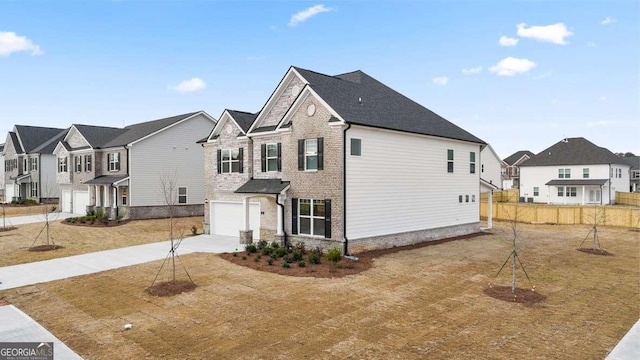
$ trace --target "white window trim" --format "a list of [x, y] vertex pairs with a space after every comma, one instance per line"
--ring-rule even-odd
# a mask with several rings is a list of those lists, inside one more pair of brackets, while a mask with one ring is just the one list
[[[455, 157], [455, 153], [454, 149], [447, 149], [447, 173], [454, 173], [455, 171], [455, 162], [454, 164]], [[449, 157], [449, 152], [451, 151], [452, 158], [450, 160]], [[451, 163], [451, 171], [449, 171], [449, 163]]]
[[[188, 187], [186, 186], [181, 186], [177, 187], [177, 204], [179, 205], [184, 204], [188, 204]], [[180, 189], [185, 189], [185, 193], [184, 195], [180, 195]], [[180, 202], [180, 197], [183, 196], [185, 197], [185, 202]]]
[[[108, 171], [111, 172], [115, 172], [120, 171], [120, 155], [117, 151], [113, 153], [109, 153], [108, 156]], [[116, 163], [117, 165], [117, 170], [116, 167]]]
[[[305, 139], [304, 144], [304, 167], [305, 171], [309, 171], [311, 172], [318, 171], [317, 167], [318, 163], [318, 142], [317, 138], [313, 138], [315, 139]], [[316, 167], [317, 168], [313, 169], [308, 168], [307, 161], [308, 157], [312, 157], [315, 156], [316, 158]], [[314, 141], [316, 145], [316, 149], [315, 152], [308, 152], [307, 148], [309, 141]]]
[[[265, 153], [266, 163], [266, 172], [277, 172], [278, 170], [277, 162], [278, 160], [278, 155], [277, 151], [278, 147], [277, 143], [268, 143], [265, 148], [266, 154]], [[271, 170], [269, 168], [269, 160], [275, 160], [275, 169]], [[269, 156], [269, 147], [272, 146], [275, 150], [275, 156]]]
[[[314, 225], [314, 219], [323, 219], [323, 227], [324, 225], [325, 217], [315, 216], [313, 212], [314, 202], [322, 202], [325, 207], [324, 200], [307, 199], [298, 199], [297, 209], [298, 215], [297, 213], [298, 229], [298, 235], [309, 237], [320, 238], [325, 238], [325, 235], [313, 235]], [[310, 230], [311, 234], [302, 233], [301, 228], [301, 218], [310, 218]], [[301, 201], [305, 201], [306, 200], [310, 201], [310, 215], [301, 215], [300, 206]], [[325, 210], [326, 211], [326, 206]]]
[[[239, 149], [237, 148], [233, 148], [231, 149], [222, 149], [221, 152], [221, 160], [220, 173], [239, 173], [239, 170], [234, 172], [233, 169], [233, 165], [234, 163], [238, 163], [238, 170], [240, 165], [240, 160], [238, 159], [233, 160], [233, 151], [237, 152], [237, 157], [239, 157]], [[227, 163], [228, 165], [228, 169], [229, 171], [224, 172], [224, 164]], [[224, 160], [225, 151], [226, 152], [228, 152], [228, 160]]]
[[[476, 153], [474, 152], [470, 152], [470, 174], [475, 174], [476, 172]], [[471, 160], [471, 156], [473, 153], [473, 161]], [[473, 171], [471, 171], [471, 165], [473, 165]]]
[[67, 173], [68, 171], [68, 157], [61, 157], [59, 158], [58, 159], [58, 172], [61, 173]]
[[[88, 155], [84, 155], [84, 170], [85, 172], [89, 172], [93, 171], [93, 158], [92, 154], [86, 154]], [[91, 169], [88, 169], [87, 165], [89, 164], [91, 167]], [[89, 161], [86, 160], [89, 159]]]

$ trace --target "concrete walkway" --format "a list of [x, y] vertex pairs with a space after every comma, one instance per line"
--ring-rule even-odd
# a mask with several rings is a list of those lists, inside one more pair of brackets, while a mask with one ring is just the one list
[[[73, 256], [0, 268], [0, 290], [9, 289], [104, 271], [143, 263], [166, 258], [170, 249], [170, 241], [159, 242]], [[245, 245], [240, 245], [237, 237], [214, 235], [201, 235], [184, 239], [177, 250], [178, 256], [196, 252], [220, 253], [224, 252], [243, 251]]]
[[2, 319], [2, 323], [0, 326], [0, 342], [53, 342], [53, 355], [56, 360], [67, 359], [83, 359], [43, 327], [32, 319], [22, 311], [12, 305], [6, 306], [0, 306], [0, 319]]
[[632, 327], [629, 331], [609, 354], [606, 358], [606, 360], [633, 360], [640, 359], [640, 320], [638, 320]]
[[[14, 226], [18, 225], [34, 223], [45, 222], [44, 214], [37, 214], [35, 215], [31, 215], [8, 217], [5, 218], [6, 226]], [[55, 212], [49, 214], [49, 221], [59, 221], [71, 217], [79, 215], [68, 213]], [[0, 216], [0, 226], [2, 226], [2, 219]]]

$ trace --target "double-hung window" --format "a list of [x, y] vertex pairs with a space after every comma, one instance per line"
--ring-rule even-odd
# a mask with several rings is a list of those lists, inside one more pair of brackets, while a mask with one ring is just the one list
[[273, 143], [269, 144], [261, 144], [261, 168], [262, 172], [281, 171], [281, 143]]
[[23, 158], [23, 164], [22, 173], [26, 173], [28, 172], [27, 163], [27, 158], [25, 158], [27, 157]]
[[31, 182], [31, 197], [34, 198], [38, 197], [38, 183], [36, 182]]
[[577, 188], [575, 187], [566, 187], [566, 191], [565, 193], [566, 197], [576, 197], [577, 195]]
[[311, 139], [298, 139], [298, 170], [323, 170], [323, 138], [315, 138]]
[[533, 190], [533, 196], [539, 196], [539, 187], [534, 187]]
[[474, 152], [470, 152], [470, 172], [471, 174], [475, 174], [476, 170], [476, 159], [475, 157], [476, 153]]
[[67, 157], [60, 157], [62, 158], [58, 158], [58, 172], [67, 172]]
[[557, 196], [559, 197], [563, 197], [564, 195], [564, 187], [560, 186], [557, 189]]
[[560, 168], [562, 169], [558, 169], [558, 178], [567, 178], [565, 179], [571, 178], [571, 173], [570, 169], [566, 168]]
[[39, 170], [38, 169], [38, 158], [30, 158], [29, 163], [30, 161], [30, 170], [35, 171]]
[[589, 168], [583, 168], [583, 178], [589, 178]]
[[331, 238], [331, 200], [299, 199], [294, 198], [292, 201], [292, 233], [297, 234], [324, 237], [325, 238]]
[[243, 152], [243, 148], [237, 148], [233, 149], [226, 149], [218, 150], [218, 173], [243, 173], [242, 164], [243, 160], [242, 158]]
[[108, 156], [108, 163], [109, 171], [119, 171], [120, 169], [120, 154], [118, 153], [109, 153]]
[[75, 172], [78, 173], [82, 171], [82, 165], [81, 156], [76, 156], [74, 157], [75, 167]]
[[187, 187], [178, 187], [178, 204], [186, 204], [187, 202]]
[[92, 155], [84, 155], [84, 166], [85, 172], [91, 172], [92, 170]]
[[121, 190], [121, 205], [126, 206], [128, 202], [128, 187], [126, 186], [124, 186], [120, 188]]
[[447, 172], [449, 173], [453, 173], [454, 171], [454, 150], [452, 149], [448, 149], [447, 152]]

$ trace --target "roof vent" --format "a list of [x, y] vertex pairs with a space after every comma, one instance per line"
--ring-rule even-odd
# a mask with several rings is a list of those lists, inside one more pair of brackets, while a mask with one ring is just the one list
[[549, 151], [548, 155], [551, 156], [551, 151]]
[[568, 143], [568, 138], [565, 138], [561, 141], [564, 143]]
[[359, 104], [362, 104], [362, 99], [360, 96], [358, 99]]

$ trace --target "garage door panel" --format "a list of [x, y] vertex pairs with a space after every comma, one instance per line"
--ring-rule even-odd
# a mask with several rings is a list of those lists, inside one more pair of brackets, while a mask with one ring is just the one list
[[89, 203], [89, 196], [87, 191], [74, 191], [73, 198], [73, 213], [76, 214], [85, 215], [86, 213], [86, 209]]
[[[243, 207], [242, 203], [230, 202], [211, 202], [210, 207], [210, 222], [213, 234], [239, 237], [239, 231], [242, 225], [243, 213]], [[256, 241], [260, 239], [260, 203], [250, 203], [250, 227], [253, 231], [253, 237]]]
[[61, 193], [61, 208], [62, 212], [71, 213], [71, 191], [65, 190], [64, 189]]

